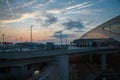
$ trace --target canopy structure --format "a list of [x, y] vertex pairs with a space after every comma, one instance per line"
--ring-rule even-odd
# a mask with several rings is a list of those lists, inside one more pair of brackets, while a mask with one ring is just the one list
[[93, 38], [91, 39], [100, 38], [112, 38], [118, 41], [120, 41], [120, 15], [102, 24], [91, 30], [85, 34], [80, 38], [85, 39], [86, 39]]

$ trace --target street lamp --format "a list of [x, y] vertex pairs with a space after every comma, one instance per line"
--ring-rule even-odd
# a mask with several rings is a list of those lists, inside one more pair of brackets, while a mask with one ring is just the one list
[[16, 39], [16, 43], [18, 43], [18, 39]]
[[30, 40], [32, 44], [32, 29], [33, 25], [31, 25], [30, 28]]
[[20, 42], [22, 42], [22, 37], [20, 37]]
[[68, 45], [67, 42], [68, 42], [66, 37], [66, 47]]
[[2, 42], [3, 47], [4, 45], [4, 38], [5, 34], [2, 34], [3, 41]]
[[4, 51], [5, 45], [4, 38], [5, 34], [2, 34], [3, 42], [2, 40], [3, 49], [3, 53]]
[[62, 47], [62, 32], [61, 30], [60, 35], [61, 45]]

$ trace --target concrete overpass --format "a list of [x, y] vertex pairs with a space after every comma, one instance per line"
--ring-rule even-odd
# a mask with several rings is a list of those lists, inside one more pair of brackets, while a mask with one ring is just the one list
[[52, 56], [67, 55], [78, 54], [82, 54], [95, 53], [95, 52], [100, 53], [109, 53], [119, 51], [119, 46], [118, 48], [114, 47], [116, 48], [112, 47], [86, 47], [82, 48], [76, 49], [67, 50], [69, 49], [59, 50], [55, 50], [41, 51], [31, 51], [17, 52], [4, 52], [0, 53], [0, 59], [9, 59], [7, 60], [14, 59], [24, 59], [33, 58], [48, 57]]

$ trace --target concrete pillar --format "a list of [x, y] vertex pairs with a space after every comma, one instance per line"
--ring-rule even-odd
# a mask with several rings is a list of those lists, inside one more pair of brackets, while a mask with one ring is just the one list
[[58, 66], [58, 68], [60, 73], [61, 79], [62, 80], [69, 80], [69, 56], [67, 55], [61, 55], [57, 57], [58, 61], [59, 68]]
[[101, 59], [101, 65], [102, 71], [105, 71], [106, 69], [106, 54], [102, 54]]
[[27, 72], [27, 66], [23, 65], [18, 65], [16, 66], [12, 66], [10, 67], [10, 71], [11, 75], [12, 75], [17, 78], [19, 78], [26, 75], [25, 73]]
[[92, 41], [89, 41], [89, 47], [92, 47]]
[[93, 63], [93, 55], [91, 54], [89, 54], [88, 58], [89, 56], [89, 62], [92, 63]]
[[[102, 74], [105, 75], [106, 69], [106, 54], [105, 53], [101, 55], [101, 64]], [[106, 80], [106, 78], [103, 78], [103, 80]]]
[[10, 72], [12, 76], [16, 77], [20, 77], [19, 76], [21, 72], [20, 71], [20, 67], [18, 66], [11, 66], [10, 68]]
[[21, 72], [22, 76], [25, 76], [28, 70], [27, 69], [27, 65], [23, 65], [19, 66], [21, 67]]

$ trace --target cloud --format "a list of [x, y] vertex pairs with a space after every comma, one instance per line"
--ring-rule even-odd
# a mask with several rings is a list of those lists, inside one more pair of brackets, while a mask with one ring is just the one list
[[34, 2], [35, 4], [36, 0], [29, 0], [31, 1], [27, 0], [23, 1], [11, 0], [3, 0], [5, 1], [1, 1], [0, 6], [0, 22], [7, 23], [20, 22], [22, 20], [29, 18], [29, 15], [31, 18], [32, 15], [30, 14], [33, 14], [34, 10], [30, 9], [32, 7], [30, 7]]
[[61, 12], [61, 10], [55, 9], [51, 9], [53, 10], [48, 10], [45, 12], [52, 14], [60, 14]]
[[55, 2], [57, 0], [39, 0], [38, 2], [42, 4], [51, 3], [51, 2]]
[[66, 5], [62, 8], [65, 8], [71, 4], [75, 2], [75, 0], [71, 0], [68, 2], [64, 4]]
[[11, 16], [13, 16], [13, 12], [9, 2], [10, 1], [6, 0], [6, 4], [8, 5]]
[[[8, 23], [19, 22], [29, 18], [34, 18], [36, 16], [40, 15], [40, 17], [37, 17], [36, 21], [43, 25], [44, 26], [48, 26], [57, 22], [59, 18], [65, 16], [65, 15], [64, 14], [77, 14], [77, 13], [82, 14], [88, 14], [92, 12], [93, 11], [88, 10], [72, 11], [72, 10], [77, 8], [78, 9], [83, 6], [86, 7], [84, 6], [88, 6], [93, 3], [90, 2], [92, 1], [86, 2], [72, 6], [68, 6], [68, 5], [73, 3], [74, 1], [67, 2], [69, 3], [66, 5], [65, 12], [64, 11], [64, 9], [60, 9], [54, 8], [56, 9], [50, 9], [42, 10], [43, 7], [44, 9], [44, 4], [47, 4], [47, 6], [49, 2], [50, 3], [57, 1], [55, 0], [34, 0], [28, 1], [30, 0], [22, 1], [15, 1], [15, 0], [12, 2], [13, 1], [8, 2], [12, 4], [14, 3], [15, 4], [14, 6], [12, 5], [10, 6], [12, 11], [11, 10], [11, 14], [14, 13], [13, 16], [14, 14], [13, 18], [12, 16], [8, 14], [9, 12], [4, 11], [4, 7], [3, 10], [1, 7], [2, 11], [0, 14], [0, 18], [1, 17], [0, 21], [4, 23]], [[41, 7], [40, 8], [41, 12], [40, 10], [38, 15], [38, 12], [37, 14], [33, 14], [36, 13], [33, 8], [33, 6], [38, 5], [39, 5], [39, 4], [43, 6]], [[2, 2], [2, 6], [3, 4], [5, 7], [5, 3], [4, 5], [3, 2], [6, 2], [4, 1], [0, 1]], [[37, 9], [40, 7], [36, 7]], [[71, 11], [66, 11], [69, 10]], [[63, 15], [62, 13], [63, 13], [64, 13]]]
[[[38, 15], [31, 14], [36, 12], [36, 9], [33, 8], [34, 5], [40, 4], [45, 5], [43, 4], [55, 2], [55, 0], [29, 0], [31, 1], [27, 0], [19, 1], [13, 0], [9, 0], [9, 2], [6, 0], [5, 1], [1, 0], [0, 1], [0, 21], [5, 23], [9, 22], [7, 23], [16, 22], [21, 22], [19, 21], [24, 20], [28, 18], [33, 18], [33, 17]], [[50, 20], [47, 21], [46, 19], [47, 22], [53, 23], [51, 22], [50, 21]], [[54, 21], [51, 17], [50, 19], [53, 21]], [[26, 15], [30, 15], [30, 17], [28, 16]], [[38, 6], [37, 9], [39, 8], [40, 9]], [[39, 12], [40, 14], [40, 11]]]
[[22, 9], [26, 7], [32, 6], [36, 1], [37, 0], [33, 0], [29, 1], [27, 0], [23, 2], [16, 2], [17, 5], [11, 8], [15, 10], [16, 9], [20, 9], [21, 8]]
[[75, 34], [63, 34], [62, 31], [56, 31], [53, 35], [52, 37], [58, 38], [62, 38], [60, 37], [64, 38], [68, 38], [75, 37]]
[[35, 5], [33, 5], [33, 8], [38, 8], [36, 9], [40, 8], [43, 8], [50, 4], [51, 3], [53, 3], [57, 0], [37, 0]]
[[45, 20], [45, 22], [48, 26], [49, 25], [53, 24], [57, 22], [57, 17], [51, 16], [53, 15], [48, 15], [47, 18], [49, 18]]
[[10, 26], [8, 24], [4, 24], [0, 23], [0, 27], [5, 27], [8, 26], [6, 27]]
[[61, 34], [63, 32], [61, 31], [56, 31], [55, 34]]
[[83, 3], [77, 4], [73, 6], [68, 6], [68, 5], [73, 3], [74, 2], [76, 1], [71, 1], [67, 3], [66, 4], [62, 9], [56, 9], [46, 10], [47, 13], [60, 15], [65, 14], [77, 14], [75, 13], [82, 14], [87, 14], [92, 13], [90, 12], [94, 10], [92, 10], [84, 9], [86, 8], [93, 5], [95, 3], [92, 3], [92, 1], [85, 2]]
[[5, 20], [0, 19], [0, 22], [3, 23], [11, 23], [24, 21], [26, 19], [30, 18], [34, 18], [36, 14], [37, 15], [40, 13], [36, 12], [32, 12], [34, 13], [29, 13], [23, 14], [18, 18], [17, 19]]
[[71, 6], [69, 6], [62, 10], [62, 13], [65, 14], [81, 14], [88, 15], [92, 13], [92, 11], [97, 12], [95, 11], [100, 11], [98, 10], [92, 9], [88, 9], [88, 7], [92, 6], [97, 3], [94, 2], [93, 4], [93, 1], [88, 1], [86, 2], [85, 2]]
[[67, 7], [65, 10], [69, 10], [79, 8], [84, 7], [91, 3], [91, 1], [87, 1], [89, 2], [86, 2], [72, 6]]
[[83, 24], [79, 21], [74, 21], [70, 20], [67, 22], [62, 24], [65, 28], [65, 30], [71, 30], [75, 28], [78, 29], [83, 29], [84, 28]]
[[57, 0], [47, 0], [50, 2], [55, 2]]
[[37, 19], [36, 20], [38, 23], [39, 21], [41, 25], [44, 26], [48, 26], [52, 24], [54, 24], [58, 21], [57, 17], [56, 17], [51, 14], [44, 12], [44, 14], [39, 15]]
[[63, 14], [77, 14], [88, 15], [95, 14], [97, 12], [102, 12], [104, 10], [100, 9], [82, 9], [84, 10], [72, 11], [66, 12]]
[[74, 32], [85, 32], [82, 30], [74, 30]]

